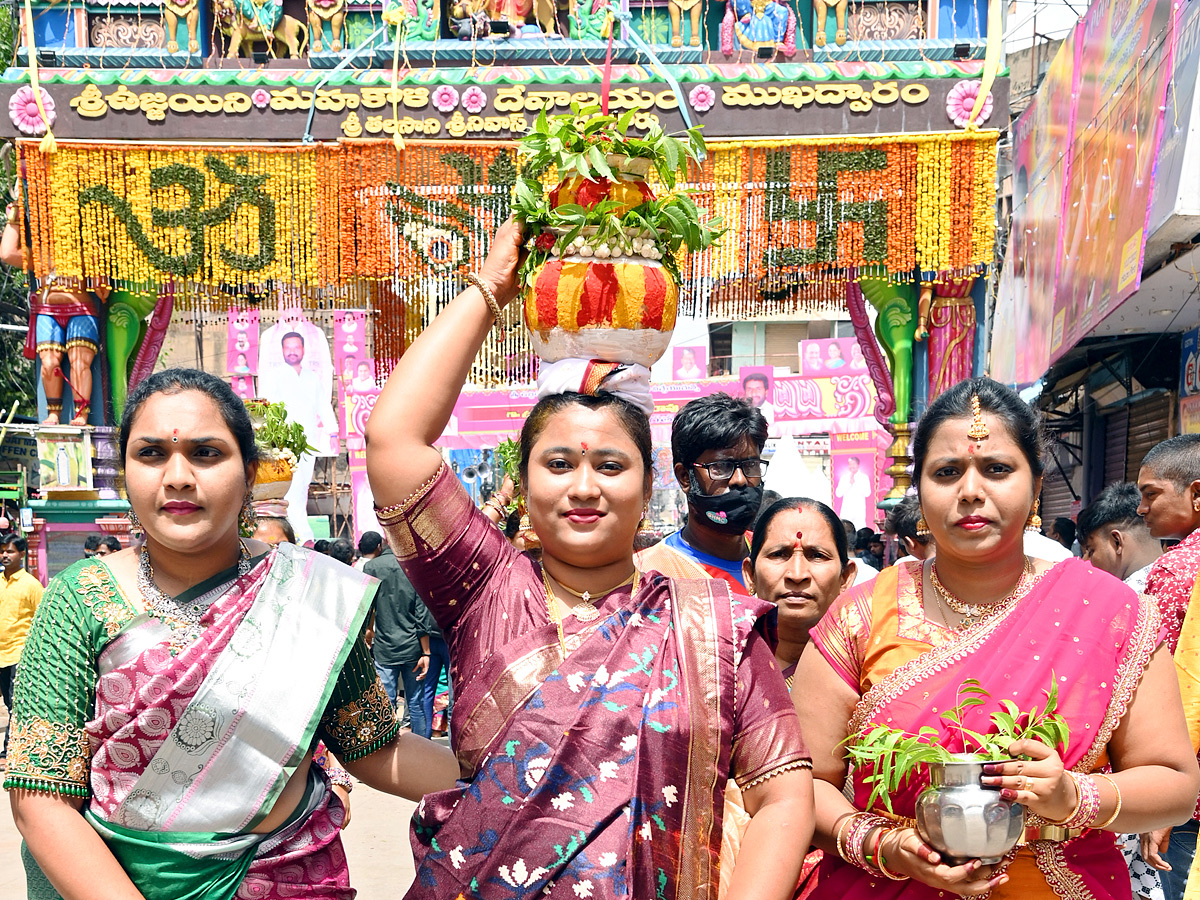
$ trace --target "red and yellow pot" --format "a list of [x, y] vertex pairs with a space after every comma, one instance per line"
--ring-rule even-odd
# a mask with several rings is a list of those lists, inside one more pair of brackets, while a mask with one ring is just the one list
[[537, 272], [525, 296], [525, 319], [537, 355], [548, 363], [567, 358], [594, 358], [649, 367], [666, 352], [675, 323], [678, 300], [678, 286], [660, 262], [636, 256], [601, 259], [570, 255], [551, 259]]

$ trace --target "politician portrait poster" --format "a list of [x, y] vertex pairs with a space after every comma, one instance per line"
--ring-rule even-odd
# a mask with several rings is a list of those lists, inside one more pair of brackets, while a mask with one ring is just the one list
[[323, 329], [306, 319], [299, 308], [284, 310], [280, 322], [261, 332], [258, 389], [259, 396], [270, 401], [284, 403], [290, 419], [303, 425], [308, 442], [316, 451], [302, 456], [293, 477], [292, 486], [287, 495], [289, 519], [301, 544], [314, 537], [307, 520], [307, 500], [316, 456], [336, 456], [339, 450], [338, 425], [332, 405], [334, 369], [328, 340]]

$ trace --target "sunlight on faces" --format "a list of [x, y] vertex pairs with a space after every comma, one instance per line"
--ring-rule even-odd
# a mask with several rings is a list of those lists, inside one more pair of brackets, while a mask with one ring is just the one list
[[1200, 492], [1196, 482], [1179, 491], [1173, 481], [1158, 474], [1145, 466], [1139, 472], [1137, 484], [1142, 498], [1138, 509], [1153, 537], [1161, 540], [1185, 538], [1196, 526], [1197, 514], [1193, 505]]
[[810, 508], [783, 510], [772, 519], [756, 562], [752, 567], [749, 557], [743, 561], [743, 581], [753, 587], [757, 596], [778, 605], [780, 628], [790, 627], [806, 631], [814, 625], [853, 579], [853, 571], [848, 567], [844, 576], [834, 537], [824, 517]]
[[607, 410], [571, 405], [552, 416], [532, 447], [528, 468], [526, 504], [532, 526], [541, 541], [544, 555], [576, 568], [595, 568], [619, 561], [630, 554], [645, 506], [650, 496], [650, 474], [644, 470], [640, 451], [616, 415]]
[[149, 540], [179, 552], [200, 552], [215, 547], [225, 548], [237, 536], [238, 518], [254, 469], [244, 464], [235, 437], [226, 424], [216, 402], [201, 391], [187, 390], [176, 393], [160, 393], [150, 396], [139, 409], [131, 427], [125, 466], [125, 483], [130, 503], [140, 520]]
[[[938, 558], [957, 558], [968, 563], [977, 563], [1022, 552], [1023, 530], [1035, 498], [1040, 490], [1040, 479], [1035, 479], [1028, 461], [1003, 419], [986, 412], [982, 416], [991, 436], [977, 441], [966, 436], [971, 421], [968, 417], [946, 419], [935, 431], [929, 442], [920, 478], [919, 491], [921, 507], [937, 548]], [[983, 521], [963, 523], [965, 517], [975, 517]]]

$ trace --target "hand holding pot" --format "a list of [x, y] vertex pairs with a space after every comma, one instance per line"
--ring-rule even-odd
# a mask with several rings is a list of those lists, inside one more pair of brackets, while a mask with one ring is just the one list
[[494, 236], [486, 258], [479, 273], [480, 277], [490, 286], [500, 307], [505, 308], [518, 293], [517, 272], [522, 256], [523, 225], [511, 216], [500, 228]]
[[1074, 783], [1065, 773], [1065, 766], [1056, 750], [1037, 740], [1024, 740], [1012, 743], [1007, 750], [1015, 759], [1009, 762], [985, 764], [982, 784], [993, 787], [999, 787], [1003, 798], [1023, 805], [1031, 812], [1053, 822], [1065, 820], [1078, 805]]
[[996, 875], [996, 866], [983, 864], [978, 858], [956, 866], [946, 864], [939, 853], [922, 839], [915, 828], [891, 828], [883, 835], [880, 850], [888, 870], [897, 875], [905, 875], [940, 891], [947, 891], [960, 896], [974, 896], [984, 894], [1008, 881], [1008, 875]]

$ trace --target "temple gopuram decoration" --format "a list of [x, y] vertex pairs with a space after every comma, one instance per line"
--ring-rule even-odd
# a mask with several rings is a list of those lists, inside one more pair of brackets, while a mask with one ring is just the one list
[[[924, 399], [979, 368], [974, 340], [995, 251], [997, 127], [1007, 122], [1008, 82], [995, 66], [999, 21], [981, 0], [965, 18], [960, 3], [796, 0], [353, 0], [89, 0], [70, 8], [34, 0], [23, 22], [15, 64], [0, 76], [0, 109], [6, 109], [17, 177], [10, 191], [10, 264], [25, 269], [31, 288], [30, 367], [37, 366], [39, 426], [21, 426], [39, 448], [27, 468], [41, 468], [29, 534], [44, 579], [66, 561], [66, 538], [86, 529], [125, 535], [111, 436], [130, 388], [159, 364], [174, 332], [191, 327], [201, 360], [204, 329], [229, 326], [227, 377], [242, 396], [260, 395], [270, 339], [333, 333], [320, 364], [332, 370], [331, 410], [318, 413], [320, 454], [349, 453], [351, 475], [361, 470], [361, 429], [377, 386], [412, 340], [478, 267], [528, 165], [515, 144], [539, 118], [603, 104], [637, 136], [700, 127], [708, 152], [683, 168], [673, 189], [650, 171], [644, 189], [684, 191], [703, 216], [719, 218], [725, 229], [710, 245], [679, 257], [676, 311], [681, 317], [725, 321], [848, 312], [866, 368], [822, 403], [883, 424], [900, 443]], [[479, 390], [528, 386], [536, 375], [537, 355], [514, 307], [509, 325], [490, 334], [469, 379]], [[355, 494], [355, 515], [370, 507]], [[536, 173], [551, 188], [554, 172]]]

